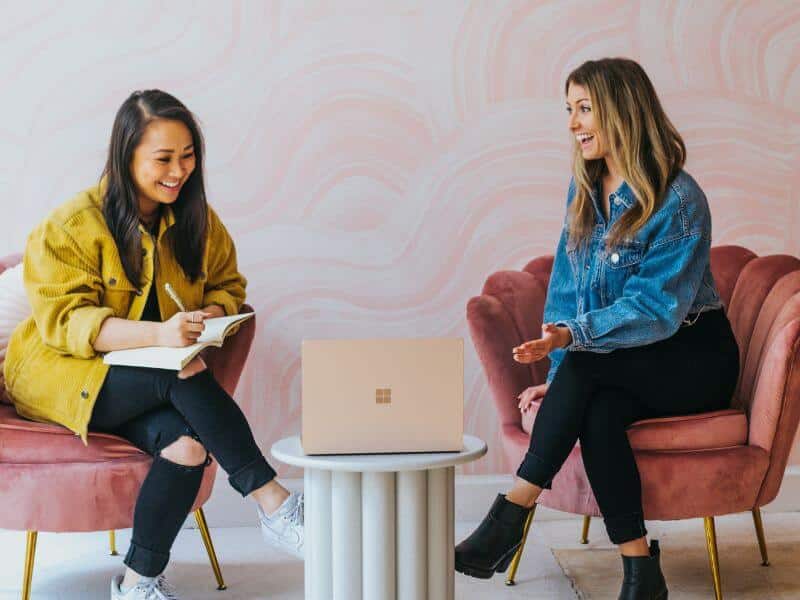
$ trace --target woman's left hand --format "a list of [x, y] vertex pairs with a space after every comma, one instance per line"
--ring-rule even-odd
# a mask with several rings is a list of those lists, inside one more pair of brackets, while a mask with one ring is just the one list
[[219, 305], [215, 304], [212, 304], [202, 308], [201, 311], [208, 314], [212, 318], [218, 317], [222, 317], [226, 316], [225, 310]]
[[542, 337], [536, 340], [528, 341], [513, 349], [513, 357], [516, 362], [526, 364], [538, 361], [544, 358], [554, 349], [566, 347], [571, 343], [572, 339], [571, 333], [569, 329], [565, 327], [559, 327], [551, 323], [542, 324]]
[[205, 370], [207, 366], [203, 358], [198, 355], [179, 372], [177, 376], [180, 379], [187, 379]]

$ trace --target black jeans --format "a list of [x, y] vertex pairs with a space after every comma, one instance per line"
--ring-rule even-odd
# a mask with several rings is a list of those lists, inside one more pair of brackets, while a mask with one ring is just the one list
[[730, 324], [723, 310], [713, 310], [701, 314], [693, 325], [683, 326], [670, 338], [648, 345], [600, 353], [572, 351], [566, 353], [543, 399], [534, 423], [529, 449], [516, 475], [540, 487], [548, 487], [578, 439], [586, 472], [612, 542], [618, 544], [646, 536], [643, 517], [640, 477], [626, 431], [628, 426], [637, 420], [700, 413], [729, 407], [739, 374], [739, 352]]
[[162, 450], [183, 436], [188, 436], [200, 442], [228, 474], [230, 483], [243, 497], [272, 480], [276, 475], [257, 446], [245, 417], [240, 408], [207, 370], [187, 379], [178, 379], [176, 371], [122, 366], [112, 366], [102, 387], [93, 411], [89, 429], [119, 435], [154, 457], [153, 464], [140, 490], [135, 509], [131, 544], [124, 563], [141, 575], [153, 577], [161, 573], [167, 565], [171, 547], [198, 493], [206, 464], [184, 466], [173, 463], [159, 455]]

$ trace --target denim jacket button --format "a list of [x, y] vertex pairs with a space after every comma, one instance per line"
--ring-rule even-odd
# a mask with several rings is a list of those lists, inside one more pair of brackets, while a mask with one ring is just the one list
[[617, 264], [619, 261], [619, 254], [615, 252], [611, 255], [611, 259], [612, 263]]
[[618, 206], [619, 205], [621, 204], [621, 201], [619, 197], [615, 197], [614, 200], [614, 204]]

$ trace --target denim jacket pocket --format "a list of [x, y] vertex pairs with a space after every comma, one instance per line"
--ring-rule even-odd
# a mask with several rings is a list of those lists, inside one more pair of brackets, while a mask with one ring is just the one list
[[630, 276], [636, 273], [644, 255], [644, 245], [638, 242], [627, 242], [616, 247], [611, 251], [605, 254], [603, 274], [603, 282], [601, 289], [604, 305], [608, 305], [615, 299], [621, 297], [625, 283]]

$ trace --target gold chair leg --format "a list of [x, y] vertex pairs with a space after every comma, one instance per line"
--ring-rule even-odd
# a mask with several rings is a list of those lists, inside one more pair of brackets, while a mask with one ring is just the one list
[[109, 538], [110, 556], [117, 556], [119, 555], [117, 551], [115, 537], [115, 530], [109, 530]]
[[752, 510], [753, 519], [757, 537], [762, 560], [762, 566], [769, 566], [769, 562], [761, 513], [760, 508], [757, 507]]
[[21, 595], [22, 600], [29, 600], [30, 596], [32, 577], [34, 565], [36, 545], [38, 532], [36, 531], [27, 531], [27, 538], [25, 562], [23, 578], [22, 597]]
[[520, 545], [511, 562], [505, 582], [506, 586], [511, 586], [515, 585], [515, 580], [516, 574], [521, 558], [529, 531], [536, 509], [536, 504], [534, 504], [527, 516], [523, 531], [523, 536]]
[[588, 539], [588, 534], [591, 520], [591, 516], [585, 515], [583, 519], [583, 524], [582, 533], [580, 541], [581, 544], [588, 544], [589, 540]]
[[204, 544], [210, 560], [211, 564], [218, 585], [217, 590], [225, 590], [227, 587], [224, 581], [210, 534], [202, 507], [193, 512]]
[[704, 517], [704, 523], [705, 533], [709, 558], [713, 581], [715, 596], [715, 600], [722, 600], [721, 582], [716, 538], [714, 517]]

